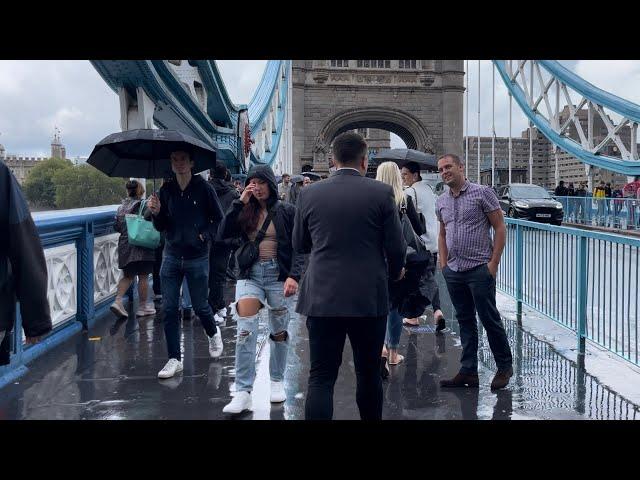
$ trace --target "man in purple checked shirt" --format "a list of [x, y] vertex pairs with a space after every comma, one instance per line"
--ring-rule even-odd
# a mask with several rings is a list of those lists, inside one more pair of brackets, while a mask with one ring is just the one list
[[[438, 169], [443, 180], [450, 189], [438, 198], [436, 212], [441, 226], [438, 243], [441, 267], [458, 320], [462, 345], [461, 368], [454, 378], [440, 381], [441, 387], [478, 387], [478, 334], [476, 312], [487, 333], [490, 347], [495, 359], [498, 370], [491, 384], [491, 390], [504, 388], [513, 374], [511, 353], [506, 334], [496, 303], [496, 274], [506, 239], [506, 230], [501, 209], [496, 195], [490, 187], [471, 183], [465, 177], [464, 166], [458, 155], [446, 154], [438, 159]], [[492, 226], [495, 232], [495, 242], [489, 237]]]

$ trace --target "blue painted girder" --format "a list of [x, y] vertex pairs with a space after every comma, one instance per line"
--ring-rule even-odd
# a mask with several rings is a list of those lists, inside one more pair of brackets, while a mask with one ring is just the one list
[[[530, 108], [524, 91], [516, 83], [512, 82], [506, 69], [506, 60], [492, 60], [507, 88], [521, 109], [530, 121], [553, 143], [563, 150], [573, 155], [584, 163], [630, 176], [640, 175], [640, 161], [628, 160], [596, 154], [584, 150], [580, 144], [569, 138], [559, 135], [544, 116]], [[635, 119], [640, 113], [640, 107], [630, 102], [598, 89], [563, 67], [555, 61], [544, 61], [543, 67], [553, 75], [560, 73], [558, 79], [589, 99], [619, 113], [619, 110], [628, 112], [627, 118]]]

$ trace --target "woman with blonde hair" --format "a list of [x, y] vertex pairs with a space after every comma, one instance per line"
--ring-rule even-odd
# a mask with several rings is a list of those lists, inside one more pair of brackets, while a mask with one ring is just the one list
[[[389, 375], [389, 365], [396, 365], [402, 362], [404, 357], [398, 353], [398, 349], [402, 327], [402, 316], [413, 316], [425, 308], [428, 303], [428, 279], [422, 280], [429, 260], [413, 261], [407, 260], [405, 277], [397, 282], [389, 282], [389, 288], [390, 310], [387, 322], [387, 332], [382, 353], [381, 372], [384, 379]], [[408, 217], [416, 237], [423, 235], [425, 231], [411, 197], [406, 195], [403, 190], [400, 170], [394, 162], [385, 162], [377, 167], [376, 180], [380, 181], [389, 185], [393, 188], [395, 200], [401, 220], [404, 215]]]

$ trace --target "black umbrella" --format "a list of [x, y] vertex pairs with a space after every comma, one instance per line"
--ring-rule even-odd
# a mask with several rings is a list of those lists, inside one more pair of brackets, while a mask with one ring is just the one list
[[392, 161], [397, 164], [401, 168], [407, 163], [411, 161], [418, 163], [422, 171], [423, 170], [437, 170], [437, 163], [435, 155], [426, 153], [411, 149], [387, 149], [381, 151], [372, 157], [378, 164], [387, 161]]
[[317, 181], [322, 179], [321, 175], [314, 172], [303, 172], [302, 175], [307, 177], [311, 179], [309, 180]]
[[170, 153], [177, 151], [187, 151], [194, 162], [193, 172], [198, 173], [215, 167], [216, 161], [216, 151], [212, 147], [197, 139], [174, 130], [148, 129], [138, 129], [125, 131], [112, 134], [106, 137], [97, 144], [86, 162], [111, 177], [164, 178], [172, 176]]
[[295, 183], [299, 183], [304, 181], [304, 176], [302, 175], [293, 175], [291, 179], [292, 182]]

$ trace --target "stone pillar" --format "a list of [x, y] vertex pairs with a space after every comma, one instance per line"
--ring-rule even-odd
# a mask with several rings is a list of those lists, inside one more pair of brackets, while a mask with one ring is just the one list
[[453, 153], [461, 156], [463, 152], [463, 111], [464, 75], [463, 60], [442, 60], [442, 145], [436, 145], [436, 156], [446, 153]]
[[292, 131], [293, 135], [292, 162], [292, 171], [286, 173], [296, 174], [301, 172], [301, 164], [300, 160], [304, 152], [305, 140], [305, 88], [307, 69], [305, 60], [298, 61], [294, 60], [292, 63], [292, 95], [291, 99], [292, 105]]

